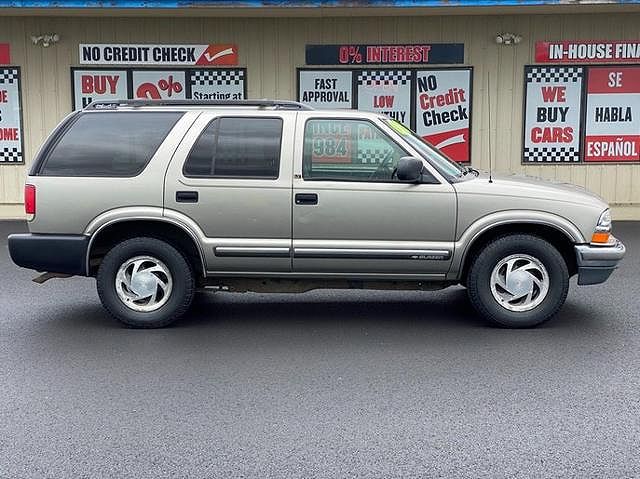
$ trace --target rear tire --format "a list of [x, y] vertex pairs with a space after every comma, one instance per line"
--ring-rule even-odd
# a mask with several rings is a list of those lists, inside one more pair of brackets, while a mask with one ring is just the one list
[[195, 282], [192, 268], [181, 252], [171, 245], [159, 239], [147, 237], [139, 237], [126, 240], [118, 244], [107, 253], [100, 264], [97, 276], [97, 290], [102, 303], [109, 313], [125, 325], [135, 328], [158, 328], [166, 326], [175, 321], [187, 311], [193, 299], [195, 288]]
[[522, 234], [515, 234], [498, 238], [483, 248], [472, 263], [467, 279], [467, 285], [470, 301], [479, 313], [494, 324], [511, 328], [524, 328], [536, 326], [545, 322], [557, 313], [566, 300], [569, 284], [569, 274], [565, 260], [556, 248], [545, 240], [537, 236]]

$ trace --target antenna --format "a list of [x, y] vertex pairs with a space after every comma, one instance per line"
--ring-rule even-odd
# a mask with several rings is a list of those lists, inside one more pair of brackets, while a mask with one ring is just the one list
[[492, 156], [491, 133], [491, 114], [490, 79], [490, 71], [488, 68], [487, 73], [487, 101], [488, 105], [487, 109], [488, 115], [488, 137], [489, 159], [489, 183], [492, 183]]

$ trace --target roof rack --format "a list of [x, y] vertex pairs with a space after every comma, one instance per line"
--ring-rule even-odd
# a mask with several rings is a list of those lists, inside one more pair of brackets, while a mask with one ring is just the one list
[[181, 100], [156, 100], [134, 99], [132, 100], [100, 100], [92, 102], [83, 109], [88, 110], [93, 110], [116, 109], [122, 106], [132, 107], [155, 106], [202, 106], [247, 107], [270, 108], [286, 110], [313, 110], [313, 108], [305, 104], [299, 102], [284, 100]]

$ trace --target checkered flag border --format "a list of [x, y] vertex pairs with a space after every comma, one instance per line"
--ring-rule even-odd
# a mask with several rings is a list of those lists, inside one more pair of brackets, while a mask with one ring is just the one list
[[570, 163], [579, 162], [580, 153], [578, 148], [574, 147], [535, 147], [529, 148], [525, 147], [524, 152], [523, 161], [527, 163]]
[[0, 84], [13, 84], [18, 81], [19, 75], [18, 70], [14, 68], [0, 68]]
[[358, 163], [363, 164], [381, 164], [382, 160], [388, 156], [391, 151], [390, 149], [382, 149], [377, 148], [373, 149], [359, 149], [357, 153], [357, 157]]
[[357, 81], [358, 85], [365, 85], [369, 86], [382, 85], [406, 85], [410, 83], [411, 79], [411, 71], [401, 70], [371, 70], [369, 71], [363, 71], [359, 72]]
[[0, 164], [5, 163], [23, 163], [23, 156], [20, 148], [16, 147], [5, 147], [0, 149]]
[[527, 73], [527, 83], [554, 83], [558, 82], [563, 83], [580, 81], [583, 77], [584, 73], [584, 69], [581, 67], [543, 67], [532, 67]]
[[244, 70], [193, 70], [191, 76], [191, 86], [200, 85], [240, 85], [244, 80]]

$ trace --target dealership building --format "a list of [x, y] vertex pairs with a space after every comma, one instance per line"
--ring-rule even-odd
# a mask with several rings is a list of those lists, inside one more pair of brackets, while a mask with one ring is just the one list
[[[455, 160], [480, 169], [536, 176], [586, 187], [610, 201], [616, 219], [640, 219], [640, 0], [328, 0], [304, 1], [91, 0], [0, 0], [0, 218], [23, 218], [23, 184], [30, 164], [41, 143], [64, 116], [95, 101], [127, 98], [217, 100], [276, 98], [301, 101], [317, 108], [356, 108], [384, 113], [410, 127]], [[78, 201], [69, 191], [69, 201]]]

